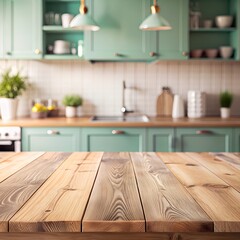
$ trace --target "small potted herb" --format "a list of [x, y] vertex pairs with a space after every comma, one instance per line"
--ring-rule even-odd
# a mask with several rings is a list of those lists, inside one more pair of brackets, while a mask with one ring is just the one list
[[27, 78], [20, 75], [19, 71], [15, 74], [11, 73], [11, 69], [7, 69], [2, 75], [0, 85], [0, 102], [2, 119], [5, 120], [11, 120], [16, 118], [17, 108], [18, 104], [18, 100], [17, 97], [21, 95], [27, 88], [28, 86], [27, 82]]
[[229, 118], [230, 116], [230, 108], [232, 104], [233, 98], [233, 97], [232, 93], [228, 92], [229, 91], [225, 91], [220, 93], [220, 102], [221, 110], [220, 108], [221, 113], [221, 117], [224, 118]]
[[65, 113], [66, 117], [76, 117], [77, 115], [77, 108], [83, 104], [83, 100], [81, 96], [77, 95], [66, 95], [63, 100], [62, 102], [65, 107]]

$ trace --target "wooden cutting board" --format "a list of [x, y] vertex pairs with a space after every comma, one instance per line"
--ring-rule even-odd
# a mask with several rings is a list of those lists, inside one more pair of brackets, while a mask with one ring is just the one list
[[163, 87], [163, 92], [159, 95], [157, 99], [157, 103], [156, 108], [157, 116], [172, 116], [173, 98], [173, 96], [170, 90], [171, 89], [167, 87]]

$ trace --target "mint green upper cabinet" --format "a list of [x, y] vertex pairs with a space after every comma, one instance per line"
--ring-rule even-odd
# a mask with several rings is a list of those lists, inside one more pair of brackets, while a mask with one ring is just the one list
[[176, 151], [181, 152], [228, 152], [233, 150], [232, 142], [233, 134], [233, 129], [231, 128], [177, 128], [176, 131]]
[[139, 26], [144, 19], [150, 14], [150, 6], [153, 1], [143, 0], [92, 0], [90, 3], [88, 0], [88, 5], [91, 9], [92, 15], [96, 22], [100, 25], [101, 29], [96, 32], [91, 32], [85, 33], [85, 50], [84, 57], [89, 60], [124, 61], [130, 61], [134, 60], [139, 61], [143, 61], [150, 60], [155, 57], [150, 56], [150, 52], [156, 52], [156, 32], [145, 32], [140, 30]]
[[154, 152], [172, 152], [174, 148], [173, 144], [174, 142], [174, 128], [150, 128], [146, 131], [148, 131], [147, 146], [147, 151]]
[[4, 11], [4, 57], [12, 59], [40, 59], [42, 56], [42, 0], [5, 0], [4, 3], [5, 4]]
[[23, 128], [22, 131], [22, 150], [25, 151], [56, 151], [67, 152], [80, 151], [80, 128], [73, 128], [69, 127], [65, 128], [53, 128], [51, 127], [47, 128], [43, 128], [39, 127], [41, 128]]
[[3, 26], [4, 22], [4, 1], [2, 0], [0, 0], [0, 59], [3, 58], [3, 28], [4, 24]]
[[188, 14], [189, 16], [188, 9], [188, 0], [157, 0], [161, 10], [161, 15], [169, 22], [172, 27], [172, 30], [160, 31], [157, 33], [158, 41], [157, 40], [158, 45], [158, 49], [157, 54], [159, 59], [188, 59], [189, 46], [188, 35]]
[[82, 128], [82, 145], [83, 151], [105, 151], [116, 152], [121, 151], [138, 152], [145, 151], [145, 140], [146, 136], [144, 128]]

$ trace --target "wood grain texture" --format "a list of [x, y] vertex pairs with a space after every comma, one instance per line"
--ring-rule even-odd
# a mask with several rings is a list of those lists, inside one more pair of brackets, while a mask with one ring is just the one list
[[234, 188], [239, 192], [240, 192], [240, 170], [221, 160], [216, 158], [213, 156], [207, 153], [188, 153], [187, 155], [189, 156], [198, 162], [198, 163], [207, 168], [213, 173], [220, 178], [225, 182]]
[[87, 203], [96, 175], [102, 155], [102, 153], [72, 153], [65, 161], [53, 174], [45, 183], [41, 188], [10, 221], [9, 226], [9, 231], [12, 232], [81, 232], [81, 222]]
[[240, 197], [240, 193], [238, 192], [225, 182], [186, 154], [182, 153], [175, 155], [173, 164], [170, 163], [168, 157], [170, 155], [174, 156], [174, 154], [158, 153], [158, 155], [162, 160], [163, 162], [167, 163], [167, 166], [179, 180], [186, 188], [193, 197], [200, 205], [208, 215], [214, 222], [214, 232], [240, 232], [240, 203], [239, 201]]
[[0, 233], [0, 239], [3, 240], [240, 240], [240, 233]]
[[236, 168], [240, 170], [240, 156], [237, 152], [236, 154], [230, 153], [212, 153], [215, 157], [215, 158], [226, 162], [230, 164]]
[[155, 153], [131, 153], [133, 163], [144, 211], [146, 219], [146, 224], [147, 232], [192, 232], [213, 231], [213, 223], [212, 221], [201, 208], [165, 165], [156, 155]]
[[145, 223], [140, 200], [138, 192], [132, 164], [128, 153], [112, 153], [110, 154], [104, 154], [93, 190], [83, 219], [82, 228], [83, 232], [145, 232]]
[[4, 154], [0, 153], [0, 182], [4, 181], [6, 179], [13, 174], [18, 171], [22, 168], [42, 155], [43, 155], [43, 151], [42, 153], [36, 153], [38, 152], [33, 153], [29, 153], [26, 152], [22, 153], [12, 153]]
[[40, 157], [23, 168], [0, 184], [0, 232], [8, 232], [8, 222], [13, 216], [28, 200], [35, 192], [55, 170], [69, 154], [65, 153], [46, 153]]

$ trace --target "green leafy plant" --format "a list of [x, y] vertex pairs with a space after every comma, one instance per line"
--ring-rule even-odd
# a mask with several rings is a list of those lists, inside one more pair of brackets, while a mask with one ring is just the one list
[[68, 106], [77, 107], [82, 105], [83, 104], [83, 100], [82, 97], [81, 97], [78, 95], [66, 95], [63, 100], [62, 102], [64, 106]]
[[25, 77], [21, 76], [19, 72], [16, 74], [11, 74], [11, 69], [7, 69], [2, 75], [2, 79], [0, 83], [0, 96], [5, 98], [9, 98], [13, 99], [20, 95], [26, 90], [28, 85], [26, 81], [28, 79]]
[[228, 92], [229, 91], [225, 91], [221, 93], [220, 94], [220, 104], [222, 108], [230, 108], [233, 100], [233, 96], [232, 93]]

